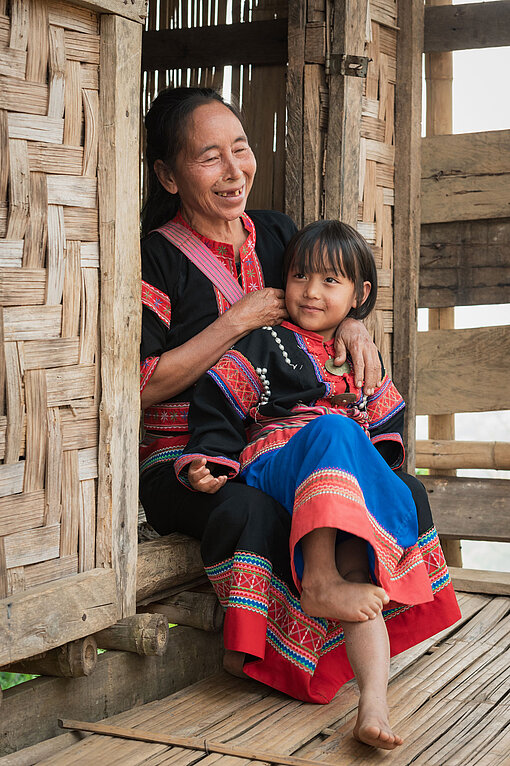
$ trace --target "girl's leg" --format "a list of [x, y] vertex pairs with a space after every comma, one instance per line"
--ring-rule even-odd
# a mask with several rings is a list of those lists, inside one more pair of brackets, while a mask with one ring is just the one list
[[387, 689], [389, 666], [389, 643], [386, 627], [381, 612], [375, 619], [362, 623], [347, 622], [343, 623], [346, 651], [357, 681], [360, 692], [357, 718], [353, 733], [355, 738], [367, 744], [385, 749], [394, 749], [404, 741], [392, 731], [389, 721], [389, 712], [387, 700]]
[[[323, 617], [333, 620], [356, 622], [362, 622], [375, 619], [389, 599], [385, 591], [381, 588], [369, 583], [366, 555], [366, 543], [358, 538], [351, 538], [340, 545], [347, 551], [345, 573], [364, 571], [365, 577], [361, 579], [351, 578], [343, 576], [344, 570], [338, 571], [336, 560], [336, 544], [337, 530], [333, 528], [318, 528], [304, 536], [301, 541], [304, 561], [302, 581], [301, 606], [304, 612], [314, 617]], [[359, 544], [351, 545], [352, 541], [359, 541]]]
[[[402, 743], [402, 739], [393, 733], [389, 723], [389, 714], [387, 700], [387, 688], [389, 669], [389, 643], [385, 622], [380, 611], [373, 620], [362, 622], [343, 622], [346, 651], [360, 690], [360, 698], [357, 719], [353, 734], [355, 738], [367, 744], [385, 749], [393, 749]], [[365, 583], [369, 581], [369, 569], [366, 542], [360, 538], [352, 537], [339, 544], [336, 549], [336, 563], [341, 576], [352, 583]]]

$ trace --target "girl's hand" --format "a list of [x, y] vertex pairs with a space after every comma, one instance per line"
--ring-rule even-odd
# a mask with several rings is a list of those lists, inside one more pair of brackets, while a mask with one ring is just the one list
[[236, 323], [234, 324], [246, 333], [266, 325], [278, 325], [288, 317], [285, 305], [283, 290], [274, 288], [266, 288], [250, 293], [235, 303], [224, 315]]
[[188, 471], [188, 480], [193, 489], [202, 492], [212, 494], [216, 493], [220, 488], [224, 486], [227, 480], [227, 475], [215, 478], [207, 467], [207, 461], [205, 457], [193, 460], [190, 464]]
[[382, 384], [381, 378], [382, 372], [377, 348], [371, 339], [369, 334], [362, 322], [347, 316], [338, 326], [335, 337], [335, 365], [340, 366], [346, 359], [347, 351], [349, 352], [353, 363], [356, 388], [361, 388], [364, 380], [364, 394], [369, 395], [374, 394], [374, 388]]

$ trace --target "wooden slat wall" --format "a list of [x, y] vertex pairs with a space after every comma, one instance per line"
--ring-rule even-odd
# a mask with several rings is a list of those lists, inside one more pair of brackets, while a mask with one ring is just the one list
[[[99, 28], [97, 14], [56, 2], [36, 1], [23, 5], [24, 13], [2, 16], [4, 34], [0, 55], [3, 86], [0, 90], [0, 212], [0, 282], [1, 352], [5, 365], [0, 418], [0, 546], [4, 552], [0, 570], [0, 597], [17, 593], [29, 586], [95, 568], [95, 543], [98, 411], [97, 360], [99, 349], [98, 326], [99, 275], [97, 177]], [[69, 229], [65, 223], [69, 213], [76, 222]]]
[[[241, 107], [245, 123], [249, 130], [249, 139], [258, 160], [258, 171], [250, 197], [249, 206], [253, 209], [265, 208], [279, 210], [284, 210], [285, 109], [285, 87], [286, 67], [284, 63], [270, 65], [237, 64], [231, 67], [231, 99]], [[159, 7], [154, 3], [149, 3], [149, 13], [146, 26], [146, 30], [191, 28], [199, 26], [209, 27], [226, 24], [227, 18], [227, 0], [191, 0], [187, 5], [175, 0], [161, 0]], [[162, 88], [169, 86], [190, 86], [213, 87], [221, 91], [225, 78], [224, 61], [230, 59], [224, 49], [219, 58], [221, 65], [208, 67], [149, 71], [145, 72], [142, 93], [143, 113], [147, 111], [153, 99]], [[249, 1], [233, 0], [232, 9], [232, 23], [260, 22], [276, 18], [285, 20], [287, 15], [287, 4], [278, 0]]]

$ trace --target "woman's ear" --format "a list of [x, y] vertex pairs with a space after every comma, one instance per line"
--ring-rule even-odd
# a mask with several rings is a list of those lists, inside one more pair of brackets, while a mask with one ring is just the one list
[[165, 163], [160, 158], [154, 162], [154, 170], [160, 183], [170, 194], [178, 194], [178, 188], [172, 174]]
[[365, 281], [363, 284], [362, 297], [361, 301], [358, 301], [357, 296], [354, 301], [353, 308], [358, 308], [362, 306], [365, 302], [370, 294], [372, 285], [370, 281]]

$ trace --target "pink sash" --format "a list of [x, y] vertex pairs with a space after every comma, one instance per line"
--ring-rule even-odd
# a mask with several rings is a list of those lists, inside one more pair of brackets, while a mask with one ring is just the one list
[[231, 305], [245, 295], [238, 282], [207, 246], [192, 233], [179, 223], [171, 221], [156, 230], [179, 249], [218, 289]]

